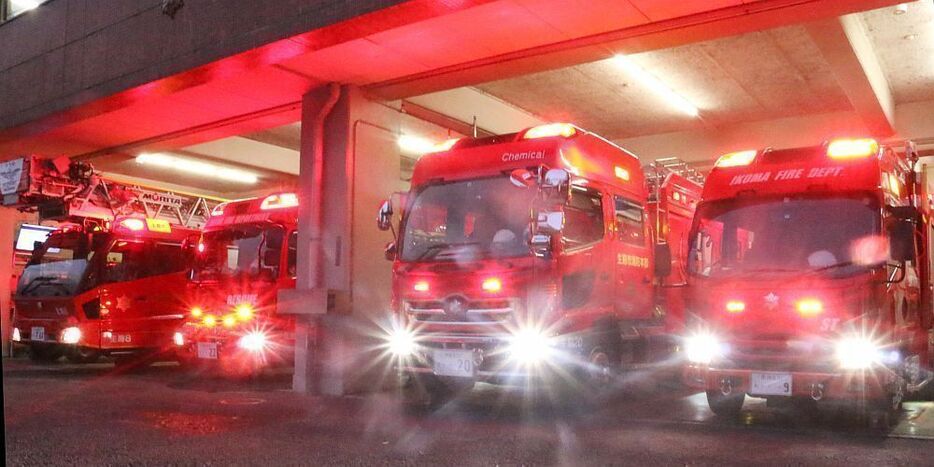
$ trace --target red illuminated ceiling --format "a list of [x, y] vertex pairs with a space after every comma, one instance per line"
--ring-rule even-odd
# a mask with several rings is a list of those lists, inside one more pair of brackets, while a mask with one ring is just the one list
[[267, 128], [299, 119], [298, 102], [306, 91], [330, 81], [364, 86], [374, 97], [396, 98], [606, 58], [614, 52], [632, 52], [670, 46], [898, 3], [890, 0], [670, 0], [527, 0], [467, 1], [413, 1], [261, 47], [107, 97], [13, 128], [0, 131], [0, 158], [27, 152], [92, 156], [115, 152], [127, 152], [144, 145], [149, 149], [171, 148]]

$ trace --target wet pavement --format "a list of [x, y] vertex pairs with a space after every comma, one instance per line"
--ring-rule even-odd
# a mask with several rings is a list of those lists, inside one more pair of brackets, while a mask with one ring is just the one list
[[384, 464], [521, 465], [660, 465], [683, 464], [931, 465], [930, 453], [934, 447], [934, 403], [909, 402], [891, 431], [866, 430], [848, 413], [797, 408], [768, 408], [762, 399], [748, 399], [741, 417], [731, 420], [716, 419], [707, 408], [705, 398], [676, 385], [640, 378], [623, 386], [612, 399], [588, 409], [528, 403], [522, 392], [484, 386], [434, 412], [414, 413], [404, 410], [392, 392], [334, 398], [301, 395], [289, 391], [290, 375], [270, 373], [250, 382], [192, 376], [173, 365], [161, 365], [129, 372], [117, 372], [112, 365], [36, 365], [24, 359], [3, 360], [6, 455], [7, 465], [91, 464], [166, 464], [361, 465]]

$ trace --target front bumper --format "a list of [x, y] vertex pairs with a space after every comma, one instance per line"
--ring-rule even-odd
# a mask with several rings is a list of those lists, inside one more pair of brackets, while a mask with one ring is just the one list
[[790, 394], [784, 397], [805, 397], [817, 400], [839, 401], [864, 400], [882, 400], [887, 398], [887, 388], [898, 380], [892, 372], [883, 367], [874, 370], [829, 372], [823, 371], [771, 371], [747, 369], [723, 369], [698, 365], [687, 365], [683, 373], [683, 381], [688, 386], [707, 391], [724, 391], [727, 387], [733, 393], [764, 397], [776, 397], [768, 394], [757, 394], [753, 391], [751, 382], [753, 373], [790, 375], [791, 381]]
[[[465, 335], [433, 335], [420, 338], [418, 347], [411, 355], [404, 357], [394, 357], [396, 369], [402, 374], [419, 375], [431, 375], [439, 377], [475, 381], [507, 386], [526, 386], [530, 384], [545, 384], [559, 377], [566, 379], [569, 375], [585, 366], [576, 348], [563, 345], [558, 339], [546, 358], [533, 362], [519, 362], [511, 358], [509, 352], [512, 335], [485, 336]], [[472, 371], [466, 373], [451, 374], [440, 371], [434, 360], [438, 352], [450, 350], [469, 352], [473, 361]]]

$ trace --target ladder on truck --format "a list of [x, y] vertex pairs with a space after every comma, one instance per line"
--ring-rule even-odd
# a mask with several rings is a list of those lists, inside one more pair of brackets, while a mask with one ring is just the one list
[[89, 162], [73, 161], [65, 157], [47, 159], [32, 155], [0, 163], [0, 187], [3, 197], [3, 205], [25, 212], [37, 212], [40, 221], [52, 220], [59, 221], [106, 222], [120, 216], [140, 216], [164, 220], [172, 224], [189, 228], [200, 228], [205, 225], [214, 207], [227, 200], [217, 198], [109, 180], [94, 170]]
[[659, 193], [663, 185], [668, 178], [672, 174], [678, 175], [686, 179], [699, 185], [703, 185], [705, 178], [704, 174], [697, 170], [687, 162], [677, 157], [659, 158], [644, 167], [644, 170], [648, 187], [649, 202], [659, 200]]

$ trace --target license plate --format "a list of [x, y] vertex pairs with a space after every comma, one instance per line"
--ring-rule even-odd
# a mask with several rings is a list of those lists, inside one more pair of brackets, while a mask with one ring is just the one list
[[45, 331], [44, 327], [31, 327], [31, 340], [36, 341], [43, 341], [46, 339], [45, 335]]
[[217, 343], [210, 343], [198, 342], [197, 345], [197, 354], [198, 358], [205, 359], [218, 359], [217, 348]]
[[792, 396], [792, 375], [784, 373], [752, 373], [751, 380], [750, 394], [757, 395], [767, 395], [788, 396]]
[[433, 370], [434, 374], [442, 376], [465, 377], [472, 378], [475, 374], [474, 356], [472, 351], [466, 350], [435, 350], [433, 353]]

